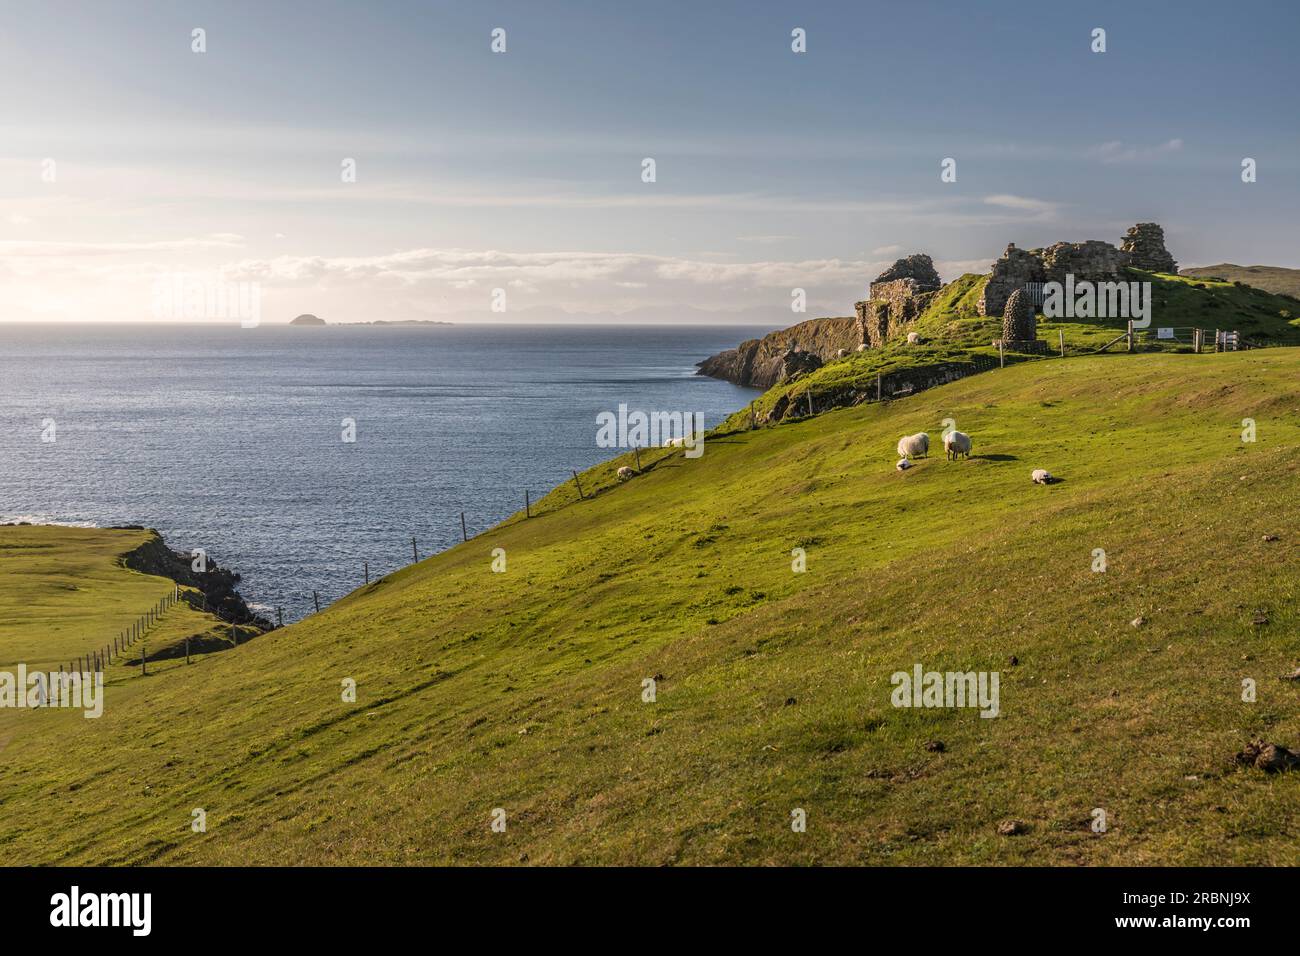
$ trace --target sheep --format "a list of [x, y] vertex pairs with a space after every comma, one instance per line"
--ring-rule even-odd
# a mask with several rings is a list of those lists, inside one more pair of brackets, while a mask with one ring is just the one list
[[929, 435], [923, 432], [914, 435], [904, 436], [898, 441], [897, 452], [900, 457], [904, 458], [928, 456]]
[[866, 343], [862, 343], [857, 346], [856, 351], [859, 352], [868, 351], [869, 347]]
[[970, 435], [954, 430], [943, 435], [943, 441], [946, 458], [956, 461], [959, 454], [963, 455], [969, 460], [972, 444]]
[[911, 461], [906, 458], [901, 458], [896, 465], [897, 470], [904, 471], [913, 466]]
[[836, 355], [837, 358], [845, 358], [848, 354], [848, 350], [843, 348], [837, 350]]
[[1031, 479], [1034, 483], [1046, 485], [1055, 482], [1054, 477], [1047, 470], [1039, 468], [1032, 471], [1031, 475]]
[[617, 471], [617, 479], [620, 481], [625, 481], [635, 476], [637, 473], [633, 468], [626, 466], [620, 466]]
[[920, 334], [914, 331], [907, 334], [907, 344], [912, 345], [920, 344]]

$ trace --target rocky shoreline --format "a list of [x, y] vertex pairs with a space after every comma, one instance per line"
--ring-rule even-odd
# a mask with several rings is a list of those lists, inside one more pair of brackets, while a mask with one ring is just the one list
[[235, 586], [242, 580], [239, 574], [221, 567], [210, 557], [205, 558], [206, 571], [196, 572], [193, 568], [191, 555], [186, 552], [171, 550], [157, 531], [139, 526], [116, 526], [122, 530], [150, 530], [152, 538], [123, 556], [123, 566], [139, 572], [169, 578], [179, 584], [197, 590], [183, 595], [183, 599], [198, 609], [205, 610], [232, 624], [250, 626], [265, 631], [274, 629], [273, 623], [251, 611]]

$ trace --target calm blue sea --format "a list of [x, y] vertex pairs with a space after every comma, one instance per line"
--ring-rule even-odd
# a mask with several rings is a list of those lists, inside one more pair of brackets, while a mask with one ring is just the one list
[[[753, 398], [753, 391], [694, 375], [694, 362], [769, 329], [738, 327], [453, 326], [420, 328], [0, 325], [0, 520], [154, 526], [177, 549], [205, 548], [219, 563], [243, 574], [242, 592], [251, 604], [296, 618], [310, 609], [312, 588], [329, 602], [360, 585], [364, 559], [375, 577], [410, 562], [413, 534], [423, 557], [459, 541], [461, 510], [473, 534], [521, 508], [525, 488], [536, 498], [577, 470], [612, 456], [595, 445], [596, 413], [627, 403], [631, 409], [702, 412], [709, 427]], [[340, 440], [345, 417], [356, 422], [356, 442]], [[41, 441], [46, 419], [54, 420], [54, 442]]]

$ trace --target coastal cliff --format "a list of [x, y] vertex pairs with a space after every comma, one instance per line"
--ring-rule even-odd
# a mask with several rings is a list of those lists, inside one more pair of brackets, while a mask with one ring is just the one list
[[789, 351], [811, 354], [823, 363], [834, 357], [840, 349], [855, 352], [862, 338], [855, 317], [809, 319], [789, 328], [772, 332], [760, 339], [747, 340], [734, 349], [724, 351], [697, 363], [697, 374], [726, 380], [738, 385], [766, 389], [781, 381], [785, 364], [784, 357]]
[[189, 554], [171, 549], [155, 530], [150, 539], [124, 556], [121, 562], [128, 568], [139, 572], [168, 578], [182, 585], [196, 589], [199, 595], [187, 595], [185, 599], [194, 605], [197, 600], [207, 611], [232, 624], [249, 625], [261, 631], [270, 631], [274, 626], [270, 621], [253, 613], [235, 587], [241, 579], [239, 574], [218, 566], [211, 557], [205, 558], [206, 571], [194, 572]]

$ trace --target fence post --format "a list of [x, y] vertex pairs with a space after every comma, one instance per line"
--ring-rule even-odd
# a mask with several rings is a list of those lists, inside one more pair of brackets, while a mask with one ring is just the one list
[[1063, 330], [1058, 330], [1061, 357], [1064, 358], [1065, 356], [1065, 351], [1064, 334]]
[[815, 413], [812, 393], [810, 387], [806, 392], [808, 400], [809, 416], [813, 416]]
[[189, 665], [190, 663], [190, 638], [187, 636], [185, 639], [185, 654], [186, 664]]
[[999, 358], [1000, 362], [999, 367], [1004, 369], [1005, 365], [1004, 344], [1003, 339], [998, 341]]
[[368, 561], [363, 561], [365, 583], [368, 584], [369, 582]]
[[[572, 470], [573, 475], [579, 496], [581, 501], [584, 497], [584, 496], [581, 486], [578, 474], [576, 470]], [[463, 538], [465, 534], [464, 527], [464, 512], [461, 513]]]
[[417, 548], [416, 539], [413, 535], [412, 538], [413, 562], [418, 564], [418, 553]]
[[1134, 329], [1133, 320], [1129, 319], [1127, 323], [1127, 344], [1126, 351], [1130, 352], [1134, 351]]
[[318, 595], [317, 591], [313, 590], [313, 598], [316, 612], [319, 613], [320, 608], [319, 603]]
[[634, 452], [637, 470], [639, 473], [642, 469], [641, 461], [639, 455], [639, 446], [634, 446]]
[[147, 676], [147, 643], [146, 641], [142, 647], [141, 662], [142, 676]]
[[529, 492], [525, 488], [525, 495], [526, 517], [531, 519], [531, 508]]
[[754, 406], [754, 401], [749, 402], [750, 420], [750, 429], [753, 430], [756, 426], [756, 422]]
[[1220, 352], [1220, 333], [1217, 327], [1214, 331], [1214, 352]]

